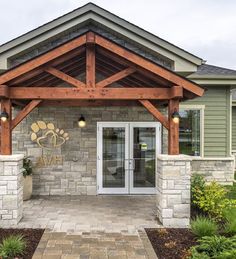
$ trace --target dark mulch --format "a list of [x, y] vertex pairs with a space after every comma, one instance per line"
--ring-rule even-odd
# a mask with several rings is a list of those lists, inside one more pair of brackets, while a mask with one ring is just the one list
[[169, 228], [167, 229], [146, 229], [146, 232], [150, 241], [151, 242], [154, 249], [158, 258], [159, 259], [183, 259], [189, 256], [189, 248], [192, 246], [196, 245], [196, 239], [194, 235], [187, 229], [181, 229]]
[[31, 259], [35, 251], [40, 240], [42, 235], [43, 235], [44, 229], [0, 229], [0, 243], [2, 243], [2, 240], [8, 236], [18, 234], [23, 235], [27, 243], [27, 247], [24, 256], [22, 257], [19, 256], [18, 258]]

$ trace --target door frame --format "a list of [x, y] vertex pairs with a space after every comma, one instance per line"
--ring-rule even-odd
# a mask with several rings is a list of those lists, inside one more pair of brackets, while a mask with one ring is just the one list
[[[157, 157], [157, 154], [160, 154], [162, 150], [162, 127], [160, 122], [136, 122], [129, 121], [125, 122], [97, 122], [97, 194], [110, 194], [108, 195], [123, 194], [129, 195], [136, 194], [156, 194], [156, 186], [152, 188], [141, 188], [133, 187], [133, 170], [130, 170], [130, 166], [129, 162], [131, 157], [133, 157], [133, 150], [131, 147], [133, 143], [133, 129], [136, 125], [136, 127], [156, 127], [156, 146], [155, 157]], [[103, 180], [102, 176], [103, 164], [103, 160], [101, 155], [103, 148], [103, 135], [102, 135], [104, 127], [125, 127], [125, 165], [125, 188], [102, 188]], [[155, 174], [156, 172], [156, 166], [155, 168]]]
[[[161, 153], [161, 138], [162, 134], [161, 129], [161, 123], [157, 122], [130, 122], [129, 129], [129, 158], [134, 160], [133, 155], [133, 132], [134, 134], [133, 128], [137, 127], [144, 128], [149, 127], [154, 128], [156, 129], [155, 142], [155, 160], [158, 156], [156, 155]], [[134, 170], [129, 170], [129, 178], [130, 176], [129, 183], [129, 194], [155, 194], [156, 192], [156, 181], [154, 187], [147, 188], [137, 187], [133, 187]], [[155, 161], [155, 175], [156, 173], [156, 168], [157, 164], [156, 160]]]

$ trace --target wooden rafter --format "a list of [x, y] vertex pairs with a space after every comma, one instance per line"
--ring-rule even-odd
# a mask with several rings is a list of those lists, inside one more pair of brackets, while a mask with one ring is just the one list
[[30, 113], [36, 106], [37, 108], [38, 104], [42, 101], [40, 100], [33, 100], [23, 108], [16, 116], [12, 121], [11, 126], [12, 131], [13, 129]]
[[118, 99], [123, 100], [137, 100], [141, 99], [164, 100], [173, 98], [178, 97], [182, 97], [183, 92], [181, 87], [172, 89], [173, 88], [148, 88], [144, 87], [142, 88], [138, 87], [120, 88], [83, 88], [45, 87], [23, 87], [20, 86], [16, 87], [9, 87], [9, 98], [14, 99], [30, 99], [59, 100], [83, 99], [87, 99], [116, 100]]
[[66, 74], [63, 72], [59, 70], [52, 67], [48, 67], [44, 69], [46, 72], [72, 85], [79, 88], [84, 87], [86, 87], [86, 85], [82, 82], [79, 80], [75, 78], [70, 76], [71, 75]]
[[115, 82], [118, 81], [123, 78], [135, 72], [137, 70], [134, 68], [128, 67], [130, 68], [127, 68], [101, 81], [96, 84], [96, 87], [101, 88], [102, 88]]
[[139, 66], [144, 68], [161, 77], [162, 77], [176, 85], [180, 85], [184, 88], [194, 93], [198, 96], [202, 96], [204, 92], [204, 89], [193, 83], [168, 70], [149, 61], [140, 56], [137, 55], [102, 37], [98, 35], [95, 35], [95, 42], [100, 46], [101, 46], [109, 51], [115, 53], [121, 57], [130, 61]]
[[158, 121], [162, 123], [163, 126], [167, 129], [169, 129], [169, 123], [167, 117], [164, 116], [152, 103], [148, 100], [139, 100], [140, 103], [155, 117]]
[[24, 64], [1, 75], [0, 76], [0, 84], [4, 84], [4, 83], [9, 81], [16, 77], [33, 70], [34, 69], [46, 63], [51, 61], [64, 54], [86, 43], [86, 35], [83, 35], [73, 40], [46, 53], [29, 61]]

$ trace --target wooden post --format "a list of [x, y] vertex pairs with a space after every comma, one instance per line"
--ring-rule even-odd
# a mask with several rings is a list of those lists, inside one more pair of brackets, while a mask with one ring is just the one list
[[179, 123], [177, 123], [173, 122], [172, 115], [175, 110], [178, 111], [179, 111], [179, 100], [177, 99], [170, 99], [168, 103], [168, 114], [169, 122], [168, 141], [168, 154], [171, 155], [178, 155], [179, 153]]
[[95, 66], [95, 36], [93, 32], [88, 32], [86, 36], [86, 87], [91, 88], [89, 87], [94, 88], [96, 83], [95, 80], [96, 75]]
[[5, 111], [8, 113], [9, 117], [7, 121], [5, 122], [1, 122], [1, 155], [11, 155], [12, 153], [12, 133], [11, 129], [12, 113], [12, 107], [11, 100], [9, 99], [2, 99], [1, 102], [1, 110], [2, 112], [5, 108]]

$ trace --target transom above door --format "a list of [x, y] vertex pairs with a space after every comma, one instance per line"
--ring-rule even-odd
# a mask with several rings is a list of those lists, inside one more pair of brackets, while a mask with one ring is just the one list
[[97, 126], [97, 174], [98, 194], [150, 194], [155, 193], [156, 154], [161, 152], [161, 125], [157, 122], [99, 122]]

